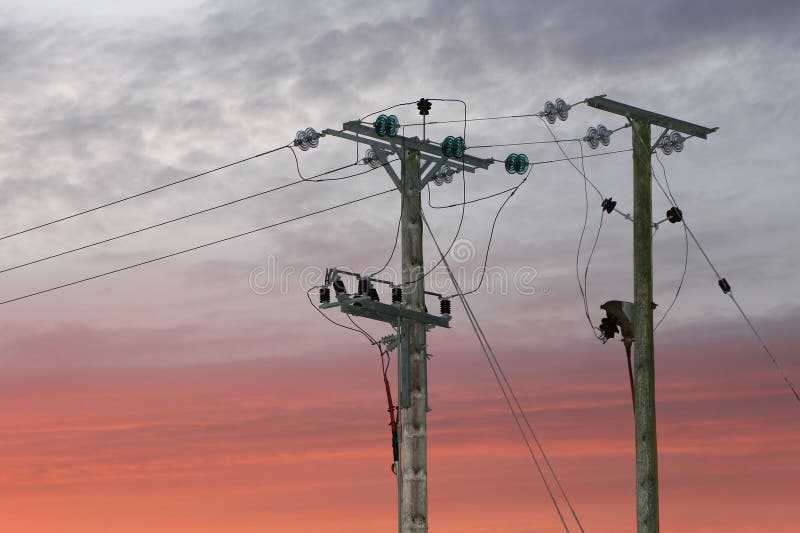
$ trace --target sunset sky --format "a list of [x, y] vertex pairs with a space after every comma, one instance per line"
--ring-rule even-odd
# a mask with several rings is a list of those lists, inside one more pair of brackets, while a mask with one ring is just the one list
[[[166, 0], [129, 2], [1, 0], [0, 5], [0, 270], [295, 181], [298, 173], [291, 152], [281, 151], [105, 209], [6, 239], [9, 234], [287, 144], [301, 128], [333, 129], [378, 110], [424, 97], [464, 100], [471, 118], [537, 113], [547, 99], [577, 102], [598, 94], [720, 130], [706, 140], [689, 139], [682, 153], [659, 157], [688, 222], [792, 382], [800, 384], [800, 241], [797, 237], [800, 151], [800, 5], [796, 2], [586, 2], [290, 2]], [[0, 306], [0, 530], [11, 533], [190, 532], [394, 532], [397, 492], [378, 351], [359, 335], [331, 325], [310, 306], [305, 293], [330, 265], [367, 273], [382, 266], [391, 252], [401, 202], [395, 192], [187, 254]], [[591, 335], [576, 281], [576, 252], [585, 214], [584, 181], [571, 165], [561, 162], [537, 165], [498, 218], [488, 262], [492, 274], [470, 301], [587, 532], [635, 531], [635, 467], [633, 426], [624, 350], [617, 340], [603, 345]], [[694, 244], [690, 244], [686, 279], [676, 305], [655, 335], [662, 532], [797, 532], [800, 527], [800, 406]], [[541, 533], [564, 531], [459, 303], [453, 302], [453, 326], [428, 335], [430, 528], [434, 533]], [[382, 169], [345, 180], [304, 184], [48, 261], [0, 273], [2, 302], [318, 210], [391, 187]], [[632, 224], [615, 214], [605, 218], [588, 277], [588, 304], [595, 325], [606, 300], [632, 300]], [[553, 139], [538, 117], [469, 122], [466, 137], [470, 154], [502, 161], [512, 151], [542, 162], [564, 157], [554, 144], [478, 147]], [[469, 204], [450, 260], [467, 290], [483, 262], [493, 218], [505, 196]], [[656, 321], [673, 299], [684, 266], [684, 232], [668, 222], [654, 236]], [[630, 151], [585, 159], [586, 175], [625, 212], [632, 211]], [[366, 148], [328, 135], [317, 148], [297, 155], [305, 176], [354, 163]], [[624, 119], [581, 105], [551, 128], [560, 139], [581, 138], [589, 126], [622, 127]], [[500, 163], [466, 177], [467, 199], [488, 195], [519, 183]], [[422, 201], [440, 243], [452, 242], [462, 209], [431, 209]], [[588, 226], [581, 259], [582, 270], [600, 220], [600, 199], [590, 188]], [[431, 189], [433, 205], [457, 204], [465, 191], [459, 174], [452, 184]], [[460, 103], [434, 101], [429, 121], [456, 121], [465, 115]], [[631, 148], [631, 132], [625, 128], [597, 151], [582, 147], [586, 155]], [[428, 126], [431, 141], [463, 133], [463, 123]], [[414, 105], [394, 109], [403, 125], [420, 120]], [[452, 291], [440, 268], [427, 281], [433, 290]], [[654, 186], [655, 219], [670, 206]], [[389, 327], [361, 320], [372, 336], [388, 335]], [[426, 265], [434, 265], [436, 250], [426, 237]], [[581, 154], [577, 141], [561, 145], [570, 156]], [[396, 252], [386, 276], [400, 269]], [[364, 171], [357, 165], [331, 176]]]

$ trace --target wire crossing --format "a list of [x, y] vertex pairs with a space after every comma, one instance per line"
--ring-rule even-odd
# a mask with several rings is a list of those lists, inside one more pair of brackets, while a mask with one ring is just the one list
[[[570, 531], [563, 514], [542, 468], [534, 452], [527, 435], [519, 420], [519, 416], [523, 419], [540, 452], [568, 507], [581, 532], [585, 531], [557, 475], [527, 417], [514, 391], [482, 329], [473, 311], [447, 261], [446, 256], [439, 245], [431, 228], [423, 212], [420, 210], [422, 220], [439, 254], [453, 284], [487, 360], [518, 428], [562, 524], [566, 532]], [[515, 412], [514, 405], [516, 405], [519, 415]]]

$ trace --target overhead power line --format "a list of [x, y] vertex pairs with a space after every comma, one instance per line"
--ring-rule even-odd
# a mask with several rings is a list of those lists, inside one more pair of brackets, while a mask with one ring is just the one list
[[[686, 221], [685, 216], [673, 195], [660, 182], [655, 175], [652, 165], [650, 165], [651, 174], [656, 184], [671, 206], [680, 210], [684, 227], [714, 273], [722, 290], [732, 301], [742, 316], [751, 331], [792, 393], [798, 403], [800, 404], [800, 394], [792, 382], [775, 356], [774, 356], [748, 316], [733, 294], [733, 290], [727, 280], [721, 276], [718, 270], [715, 266]], [[632, 131], [636, 132], [636, 128]]]
[[79, 284], [89, 281], [146, 265], [222, 243], [262, 231], [280, 226], [349, 205], [389, 193], [397, 189], [392, 188], [362, 197], [281, 221], [244, 232], [161, 256], [137, 263], [77, 280], [2, 301], [0, 301], [0, 306]]
[[8, 234], [0, 236], [0, 240], [4, 240], [16, 236], [39, 229], [74, 218], [108, 207], [118, 204], [161, 190], [192, 180], [247, 162], [284, 149], [290, 148], [293, 144], [288, 144], [220, 166], [185, 178], [180, 179], [134, 194], [112, 201], [62, 217], [18, 231]]
[[579, 528], [583, 532], [583, 527], [559, 479], [527, 417], [514, 391], [474, 313], [447, 261], [423, 212], [420, 212], [424, 224], [443, 262], [469, 320], [507, 404], [517, 426], [557, 513], [565, 531], [569, 532], [569, 528], [545, 474], [534, 452], [531, 444], [519, 418], [523, 419], [564, 499], [568, 506]]
[[127, 237], [206, 213], [258, 197], [262, 196], [306, 182], [320, 182], [341, 180], [356, 177], [370, 172], [393, 162], [389, 160], [387, 163], [365, 171], [340, 177], [324, 179], [314, 179], [353, 166], [352, 164], [318, 174], [309, 178], [304, 178], [220, 204], [184, 215], [117, 235], [64, 251], [33, 260], [0, 270], [1, 274], [80, 251]]

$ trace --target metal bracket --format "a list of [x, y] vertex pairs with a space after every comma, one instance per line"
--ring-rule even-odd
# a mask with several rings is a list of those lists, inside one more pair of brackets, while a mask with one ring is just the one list
[[442, 327], [449, 328], [451, 317], [434, 315], [420, 311], [415, 311], [399, 305], [387, 304], [372, 300], [365, 296], [358, 295], [350, 297], [342, 297], [340, 301], [321, 305], [323, 309], [340, 306], [342, 312], [389, 323], [395, 325], [401, 320], [407, 320]]

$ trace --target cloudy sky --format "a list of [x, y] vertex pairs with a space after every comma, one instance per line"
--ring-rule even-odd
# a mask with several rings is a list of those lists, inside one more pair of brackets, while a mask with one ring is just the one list
[[[793, 382], [800, 382], [797, 210], [800, 8], [796, 2], [612, 2], [291, 2], [148, 0], [134, 3], [15, 1], [0, 2], [0, 207], [0, 237], [289, 143], [299, 128], [331, 128], [389, 106], [425, 97], [464, 100], [471, 118], [537, 113], [548, 99], [576, 102], [597, 94], [718, 129], [708, 140], [690, 139], [682, 153], [660, 158], [688, 223]], [[4, 333], [0, 342], [0, 509], [7, 532], [226, 532], [389, 531], [396, 526], [396, 493], [378, 352], [362, 337], [328, 323], [309, 304], [305, 293], [327, 265], [372, 272], [390, 257], [400, 205], [394, 193], [235, 240], [70, 287], [0, 305]], [[633, 429], [623, 346], [597, 342], [586, 321], [575, 275], [576, 252], [585, 214], [584, 181], [571, 165], [539, 163], [499, 216], [489, 258], [492, 275], [470, 300], [587, 531], [632, 531], [635, 518]], [[797, 531], [800, 430], [798, 404], [695, 246], [690, 246], [685, 284], [674, 309], [655, 334], [662, 524], [665, 531]], [[431, 332], [429, 442], [431, 530], [447, 533], [526, 533], [562, 530], [460, 306], [454, 303], [453, 329]], [[345, 180], [296, 186], [89, 249], [0, 274], [2, 302], [318, 210], [391, 187], [380, 169]], [[2, 270], [294, 181], [298, 174], [291, 151], [281, 151], [71, 220], [0, 240]], [[606, 299], [632, 300], [631, 223], [614, 214], [605, 218], [588, 276], [588, 304], [595, 324]], [[483, 261], [493, 218], [504, 196], [467, 205], [459, 234], [460, 208], [426, 209], [439, 241], [458, 239], [450, 259], [467, 289]], [[466, 136], [473, 155], [501, 160], [515, 150], [540, 163], [564, 157], [553, 143], [506, 147], [492, 145], [552, 140], [539, 118], [469, 122]], [[654, 237], [656, 320], [675, 295], [684, 265], [684, 233], [679, 225], [663, 224]], [[625, 151], [584, 159], [587, 176], [626, 213], [631, 210], [631, 154]], [[432, 205], [445, 205], [507, 189], [520, 181], [497, 164], [431, 191]], [[365, 149], [328, 135], [315, 150], [297, 153], [305, 176], [354, 163]], [[625, 120], [581, 105], [551, 129], [561, 139], [576, 139], [592, 125], [622, 126]], [[590, 189], [582, 269], [600, 218], [599, 197]], [[461, 103], [434, 101], [430, 121], [463, 119]], [[431, 141], [462, 133], [462, 123], [428, 126]], [[611, 145], [590, 154], [631, 148], [630, 129], [613, 134]], [[419, 120], [413, 105], [394, 110], [405, 125]], [[654, 186], [654, 209], [658, 218], [670, 205]], [[430, 286], [448, 290], [439, 271], [429, 277]], [[581, 154], [577, 141], [560, 146], [570, 157]], [[390, 333], [380, 325], [362, 323], [374, 336]], [[426, 264], [433, 265], [436, 249], [426, 240]], [[353, 165], [332, 177], [365, 170]], [[388, 274], [400, 267], [395, 253]]]

